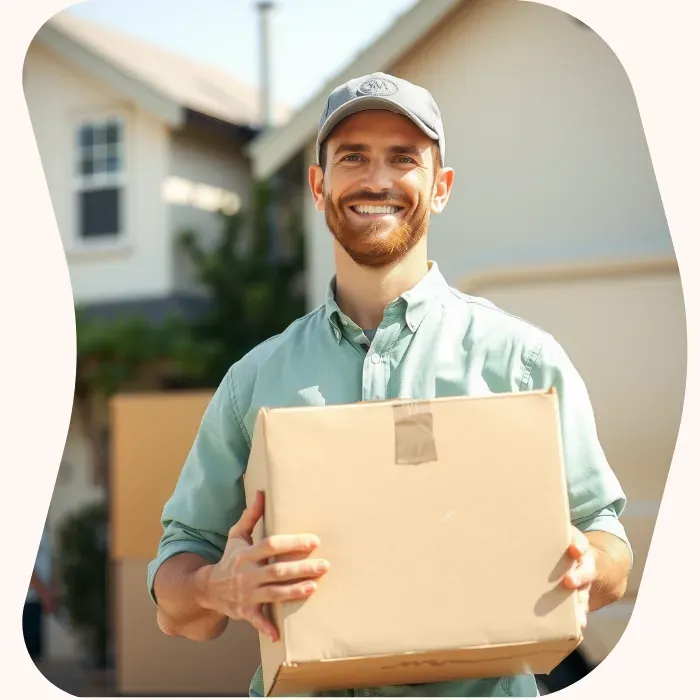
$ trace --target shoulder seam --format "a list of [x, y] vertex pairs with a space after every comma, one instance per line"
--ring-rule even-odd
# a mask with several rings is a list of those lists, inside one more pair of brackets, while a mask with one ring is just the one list
[[247, 442], [249, 447], [251, 446], [251, 439], [241, 415], [240, 407], [237, 400], [234, 384], [232, 380], [233, 366], [229, 371], [226, 376], [228, 390], [231, 410], [242, 434]]
[[528, 320], [506, 311], [496, 305], [486, 304], [457, 290], [450, 288], [450, 293], [459, 300], [467, 304], [471, 304], [492, 311], [496, 312], [521, 322], [530, 327], [546, 335], [547, 333], [545, 330]]

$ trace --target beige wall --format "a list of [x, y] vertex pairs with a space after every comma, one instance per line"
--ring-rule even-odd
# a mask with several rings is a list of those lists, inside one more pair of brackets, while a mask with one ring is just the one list
[[[442, 111], [447, 139], [447, 162], [456, 172], [453, 195], [444, 213], [432, 218], [428, 250], [453, 285], [465, 276], [503, 265], [604, 259], [672, 252], [672, 246], [632, 88], [618, 59], [599, 37], [558, 10], [535, 3], [506, 0], [473, 0], [425, 41], [415, 47], [389, 71], [429, 88]], [[309, 208], [312, 258], [309, 285], [311, 306], [320, 303], [332, 266], [331, 241], [321, 216]]]
[[[247, 159], [242, 155], [241, 144], [225, 138], [190, 130], [174, 134], [171, 143], [169, 174], [170, 182], [175, 178], [190, 189], [192, 204], [170, 203], [168, 211], [174, 261], [174, 282], [176, 290], [190, 292], [198, 290], [189, 261], [181, 252], [177, 243], [178, 234], [184, 229], [192, 229], [197, 233], [205, 247], [215, 243], [222, 230], [220, 218], [215, 211], [207, 210], [208, 201], [219, 194], [227, 193], [233, 201], [238, 200], [240, 206], [250, 199], [250, 170]], [[200, 188], [199, 198], [195, 188]]]
[[[36, 43], [29, 48], [24, 67], [24, 87], [27, 104], [61, 237], [67, 256], [75, 300], [79, 302], [104, 301], [166, 294], [173, 284], [166, 211], [161, 200], [161, 186], [167, 174], [168, 134], [166, 126], [121, 98], [48, 49]], [[110, 114], [115, 112], [126, 117], [126, 156], [127, 178], [125, 215], [127, 236], [116, 245], [89, 249], [76, 238], [73, 188], [74, 130], [79, 119]]]

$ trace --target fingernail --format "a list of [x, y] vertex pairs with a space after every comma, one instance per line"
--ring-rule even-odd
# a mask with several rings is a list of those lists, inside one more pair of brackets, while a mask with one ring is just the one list
[[305, 589], [304, 589], [306, 593], [310, 593], [316, 590], [316, 586], [315, 583], [310, 583], [305, 586]]
[[316, 564], [315, 569], [316, 572], [320, 572], [327, 571], [329, 568], [329, 562], [325, 561], [321, 561]]

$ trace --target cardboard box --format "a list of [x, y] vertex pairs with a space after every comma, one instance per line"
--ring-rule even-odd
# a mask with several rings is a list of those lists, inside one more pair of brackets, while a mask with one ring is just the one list
[[548, 673], [582, 641], [574, 595], [559, 584], [568, 564], [567, 549], [571, 540], [568, 500], [562, 456], [556, 392], [530, 392], [474, 398], [465, 397], [418, 401], [388, 401], [317, 407], [262, 409], [257, 419], [246, 479], [247, 499], [259, 488], [266, 492], [266, 511], [253, 539], [276, 534], [315, 533], [322, 543], [315, 554], [332, 564], [316, 593], [304, 602], [276, 605], [267, 611], [282, 633], [279, 643], [260, 638], [266, 696], [531, 673]]
[[154, 606], [144, 585], [149, 559], [124, 559], [116, 562], [114, 586], [117, 602], [115, 622], [116, 690], [118, 695], [139, 697], [158, 696], [181, 697], [185, 696], [206, 697], [216, 696], [237, 697], [248, 697], [249, 684], [260, 662], [260, 650], [256, 630], [246, 622], [230, 621], [223, 636], [206, 643], [195, 643], [184, 638], [167, 636], [158, 628]]

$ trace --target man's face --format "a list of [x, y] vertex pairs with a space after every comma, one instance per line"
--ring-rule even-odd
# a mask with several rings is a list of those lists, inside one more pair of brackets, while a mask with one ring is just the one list
[[434, 158], [434, 142], [405, 117], [388, 111], [368, 110], [348, 117], [335, 128], [325, 143], [325, 173], [317, 166], [311, 166], [310, 182], [317, 209], [325, 213], [327, 225], [338, 242], [357, 264], [375, 268], [387, 266], [403, 258], [426, 233], [431, 211], [440, 212], [446, 203], [452, 183], [452, 170], [439, 168]]

